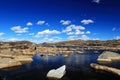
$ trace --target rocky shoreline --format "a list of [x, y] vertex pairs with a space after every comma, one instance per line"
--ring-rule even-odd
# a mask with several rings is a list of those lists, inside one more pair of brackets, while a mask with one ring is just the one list
[[[78, 54], [84, 54], [84, 51], [87, 50], [95, 50], [95, 53], [99, 52], [96, 50], [111, 50], [115, 51], [120, 50], [120, 48], [118, 47], [111, 47], [95, 46], [77, 46], [79, 45], [74, 46], [69, 44], [69, 46], [65, 46], [61, 45], [57, 46], [58, 43], [54, 44], [37, 44], [27, 41], [19, 41], [17, 42], [0, 42], [0, 69], [9, 67], [21, 65], [25, 62], [29, 62], [33, 61], [32, 58], [35, 54], [39, 53], [46, 54], [49, 56], [53, 56], [57, 54], [64, 54], [63, 58], [64, 57], [65, 58], [69, 57], [70, 54], [74, 53], [74, 51]], [[9, 64], [10, 65], [6, 65], [4, 68], [3, 65], [5, 64]], [[2, 65], [2, 60], [5, 63], [3, 64]], [[111, 61], [112, 60], [105, 60], [107, 61]], [[15, 63], [14, 65], [14, 61], [16, 61]], [[101, 60], [106, 61], [102, 59], [101, 59]]]

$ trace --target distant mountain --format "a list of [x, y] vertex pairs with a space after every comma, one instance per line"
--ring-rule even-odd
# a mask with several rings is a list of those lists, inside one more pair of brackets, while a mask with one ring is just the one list
[[120, 39], [118, 40], [103, 40], [105, 41], [99, 40], [86, 40], [88, 41], [80, 40], [72, 40], [68, 41], [58, 42], [50, 45], [54, 45], [65, 46], [100, 46], [113, 47], [120, 47]]
[[86, 40], [88, 41], [80, 40], [75, 40], [65, 41], [53, 43], [48, 43], [44, 42], [46, 43], [36, 44], [35, 43], [28, 41], [24, 41], [26, 40], [22, 41], [10, 42], [0, 42], [0, 45], [5, 44], [9, 44], [11, 46], [22, 46], [29, 47], [33, 45], [40, 46], [100, 46], [113, 47], [119, 47], [120, 49], [120, 39], [116, 40], [103, 40], [105, 41], [99, 40]]

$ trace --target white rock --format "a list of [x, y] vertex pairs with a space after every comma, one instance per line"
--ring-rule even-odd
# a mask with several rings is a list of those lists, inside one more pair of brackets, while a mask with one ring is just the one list
[[59, 68], [50, 70], [47, 74], [47, 77], [50, 78], [60, 79], [65, 75], [66, 71], [65, 72], [66, 66], [64, 65], [60, 67]]

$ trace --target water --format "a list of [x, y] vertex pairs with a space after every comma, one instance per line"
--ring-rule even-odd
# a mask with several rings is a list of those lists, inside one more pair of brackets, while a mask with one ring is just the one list
[[[39, 56], [42, 54], [38, 54], [33, 57], [33, 59], [34, 61], [28, 64], [22, 65], [20, 68], [8, 70], [0, 70], [0, 75], [2, 79], [7, 80], [48, 80], [48, 78], [46, 76], [47, 72], [52, 69], [54, 68], [55, 69], [63, 65], [64, 65], [68, 66], [66, 68], [66, 73], [62, 79], [60, 80], [120, 80], [120, 78], [118, 76], [111, 73], [103, 72], [105, 71], [98, 72], [95, 70], [91, 68], [90, 67], [90, 63], [97, 63], [97, 61], [96, 60], [102, 51], [98, 51], [100, 52], [97, 54], [93, 54], [93, 51], [86, 51], [85, 54], [77, 54], [75, 53], [71, 55], [68, 58], [64, 58], [62, 54], [59, 54], [55, 56], [49, 56], [45, 55], [43, 56]], [[120, 62], [112, 62], [114, 63], [103, 64], [106, 65], [114, 67], [119, 68], [120, 68]]]

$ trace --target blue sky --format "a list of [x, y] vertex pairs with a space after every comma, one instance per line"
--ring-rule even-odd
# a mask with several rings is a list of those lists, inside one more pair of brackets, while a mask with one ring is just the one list
[[120, 39], [120, 0], [0, 0], [0, 41], [10, 41], [29, 40], [37, 43], [50, 42], [54, 42], [70, 40], [82, 39], [83, 40], [103, 40]]

